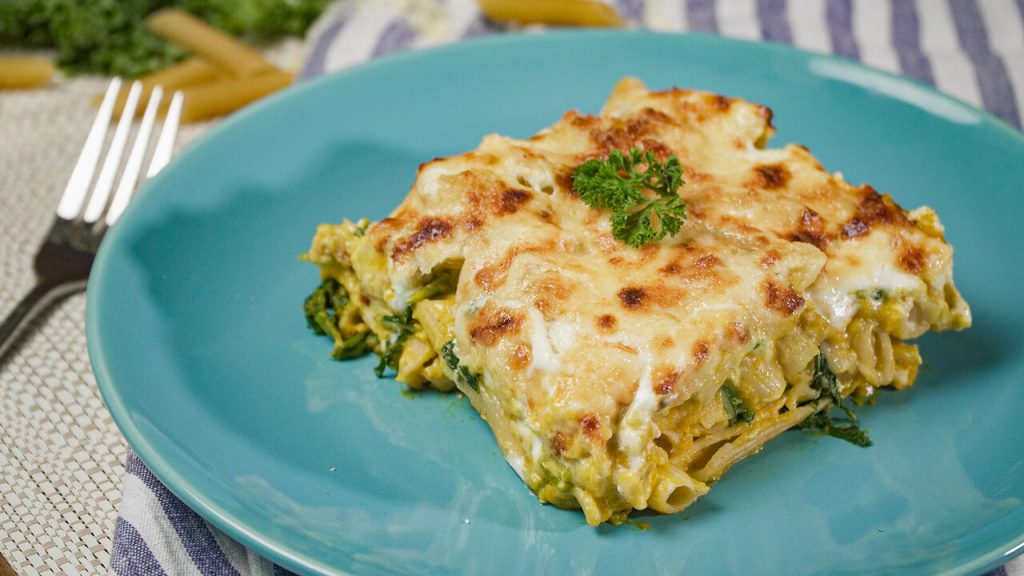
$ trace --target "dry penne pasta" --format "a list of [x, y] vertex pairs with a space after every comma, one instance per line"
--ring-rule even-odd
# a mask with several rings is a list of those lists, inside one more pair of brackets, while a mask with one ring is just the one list
[[492, 20], [517, 22], [526, 24], [535, 23], [540, 24], [609, 27], [623, 26], [622, 20], [613, 7], [602, 2], [591, 0], [563, 0], [559, 1], [543, 0], [478, 0], [478, 4], [485, 15]]
[[274, 69], [273, 71], [256, 76], [241, 78], [224, 78], [209, 83], [183, 88], [184, 100], [181, 116], [181, 122], [195, 122], [226, 114], [260, 98], [291, 84], [294, 78], [294, 74]]
[[236, 76], [242, 77], [255, 76], [277, 69], [257, 51], [228, 35], [214, 28], [187, 12], [175, 9], [162, 9], [147, 17], [147, 25], [154, 33], [203, 57]]
[[[144, 105], [155, 86], [161, 86], [166, 93], [172, 93], [177, 90], [192, 86], [209, 83], [224, 77], [223, 71], [202, 57], [193, 57], [179, 63], [139, 78], [142, 88], [140, 100]], [[129, 90], [129, 86], [123, 86], [115, 105], [115, 115], [119, 115], [123, 109]], [[93, 99], [93, 104], [98, 106], [102, 99], [103, 94], [98, 94]], [[137, 115], [141, 116], [145, 106], [138, 106]]]
[[47, 84], [53, 76], [55, 69], [53, 62], [49, 59], [41, 57], [25, 56], [0, 56], [0, 89], [9, 88], [21, 89], [38, 87]]

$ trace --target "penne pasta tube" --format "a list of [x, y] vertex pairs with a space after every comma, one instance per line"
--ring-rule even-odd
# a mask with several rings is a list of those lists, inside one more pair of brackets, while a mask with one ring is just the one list
[[184, 100], [181, 118], [182, 123], [194, 122], [224, 115], [260, 98], [291, 84], [294, 79], [294, 74], [274, 69], [274, 71], [246, 78], [223, 78], [209, 83], [183, 88]]
[[[223, 77], [223, 72], [217, 67], [202, 57], [193, 57], [179, 63], [139, 78], [142, 86], [141, 102], [147, 102], [150, 94], [155, 86], [162, 86], [166, 93], [172, 93], [177, 90], [196, 85], [209, 83]], [[120, 115], [127, 97], [129, 90], [127, 86], [122, 88], [115, 105], [115, 115]], [[98, 94], [93, 99], [93, 104], [98, 106], [102, 100], [103, 94]], [[144, 106], [140, 106], [137, 115], [141, 116]]]
[[54, 74], [55, 68], [54, 63], [47, 58], [26, 56], [0, 56], [0, 89], [11, 88], [21, 89], [39, 87], [48, 83]]
[[622, 19], [611, 5], [595, 0], [478, 0], [479, 7], [488, 18], [498, 21], [509, 21], [527, 24], [531, 23], [557, 25], [607, 27], [616, 27], [624, 25]]
[[163, 9], [155, 12], [146, 19], [147, 25], [154, 33], [199, 55], [236, 76], [243, 77], [258, 75], [276, 68], [257, 51], [206, 23], [185, 11], [176, 9]]
[[699, 497], [707, 493], [709, 489], [707, 485], [694, 479], [675, 466], [670, 465], [655, 474], [654, 487], [647, 506], [658, 512], [669, 514], [678, 512], [690, 504]]

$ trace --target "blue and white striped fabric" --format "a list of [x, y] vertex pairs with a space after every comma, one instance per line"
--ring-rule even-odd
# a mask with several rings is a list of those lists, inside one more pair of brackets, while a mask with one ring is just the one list
[[[881, 69], [910, 76], [990, 112], [1020, 130], [1024, 113], [1024, 0], [615, 0], [615, 5], [631, 26], [666, 31], [698, 31], [745, 39], [785, 43], [816, 52], [837, 54]], [[204, 521], [173, 496], [133, 453], [128, 456], [123, 497], [114, 534], [111, 568], [117, 574], [277, 575], [289, 573], [241, 546]], [[331, 6], [310, 31], [301, 78], [309, 78], [392, 53], [508, 31], [507, 27], [484, 20], [473, 0], [342, 0]], [[1024, 556], [994, 571], [987, 576], [1024, 576]]]
[[111, 557], [111, 572], [120, 575], [131, 575], [276, 576], [292, 574], [242, 546], [205, 521], [170, 492], [143, 463], [134, 452], [130, 451], [126, 463], [126, 473], [119, 514], [115, 527]]
[[[1024, 113], [1024, 3], [1020, 0], [616, 0], [617, 9], [633, 26], [665, 31], [695, 31], [745, 39], [787, 43], [806, 50], [840, 55], [880, 69], [913, 77], [967, 102], [989, 111], [1020, 130]], [[501, 33], [508, 29], [483, 19], [472, 0], [424, 0], [417, 2], [395, 0], [372, 2], [340, 2], [334, 6], [312, 32], [303, 78], [338, 70], [366, 60], [402, 50], [414, 49], [481, 35]], [[407, 7], [403, 13], [395, 5]]]

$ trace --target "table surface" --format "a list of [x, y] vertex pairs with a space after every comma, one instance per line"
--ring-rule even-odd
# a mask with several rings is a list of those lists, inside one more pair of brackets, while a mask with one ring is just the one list
[[[126, 444], [101, 399], [91, 372], [84, 329], [85, 297], [81, 292], [66, 298], [40, 317], [26, 331], [0, 370], [0, 530], [5, 536], [0, 543], [0, 552], [21, 574], [40, 573], [67, 574], [100, 572], [106, 569], [122, 486]], [[50, 89], [0, 93], [0, 275], [0, 311], [7, 312], [33, 284], [32, 257], [52, 222], [54, 211], [96, 111], [88, 101], [108, 84], [104, 78], [58, 79]], [[184, 126], [178, 137], [179, 148], [204, 132], [209, 125]]]

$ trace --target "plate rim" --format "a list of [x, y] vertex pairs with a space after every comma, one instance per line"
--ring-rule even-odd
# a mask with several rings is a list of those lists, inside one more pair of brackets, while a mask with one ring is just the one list
[[[588, 29], [566, 29], [537, 32], [517, 32], [478, 37], [420, 49], [414, 49], [369, 60], [347, 68], [310, 78], [258, 101], [224, 119], [201, 135], [174, 159], [172, 163], [184, 162], [241, 125], [310, 91], [328, 90], [329, 85], [376, 68], [398, 66], [409, 60], [443, 58], [452, 53], [512, 45], [513, 48], [538, 42], [570, 43], [604, 37], [660, 38], [702, 42], [749, 50], [784, 53], [791, 57], [832, 61], [901, 83], [906, 83], [967, 111], [976, 118], [983, 129], [995, 129], [1024, 147], [1024, 134], [994, 114], [914, 78], [871, 67], [861, 62], [833, 54], [817, 53], [777, 42], [748, 40], [705, 33], [684, 33], [639, 29], [592, 30]], [[195, 483], [177, 472], [174, 466], [152, 446], [129, 412], [111, 375], [100, 327], [102, 323], [98, 302], [100, 290], [92, 289], [86, 295], [86, 332], [88, 353], [97, 386], [108, 411], [132, 450], [168, 489], [201, 517], [235, 540], [281, 566], [300, 573], [334, 574], [346, 572], [342, 569], [290, 549], [225, 510], [196, 487]], [[1017, 533], [973, 559], [934, 574], [945, 576], [984, 572], [1003, 565], [1024, 552], [1024, 526]], [[122, 227], [114, 227], [108, 234], [96, 257], [89, 286], [102, 288], [107, 275], [107, 265], [120, 242]], [[144, 188], [155, 186], [165, 178], [168, 171], [163, 171], [144, 184]], [[133, 202], [122, 218], [130, 219], [138, 202]]]

